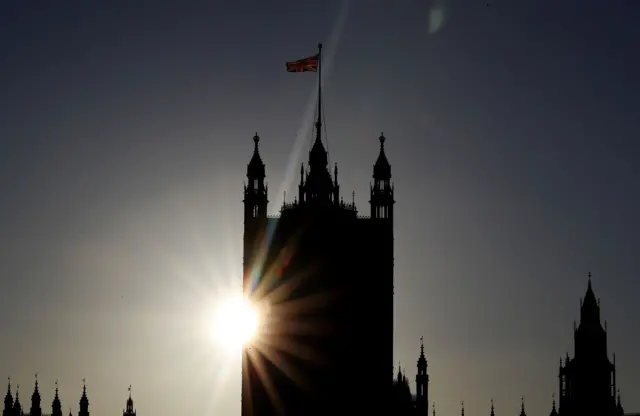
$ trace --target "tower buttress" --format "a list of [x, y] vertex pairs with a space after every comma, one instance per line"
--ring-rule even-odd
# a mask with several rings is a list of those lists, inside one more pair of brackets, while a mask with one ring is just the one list
[[424, 350], [423, 337], [420, 338], [421, 344], [421, 349], [419, 358], [417, 361], [416, 388], [416, 410], [418, 415], [428, 415], [428, 389], [429, 377], [427, 371], [427, 361], [424, 354]]
[[245, 227], [251, 219], [266, 218], [268, 201], [267, 199], [268, 189], [265, 183], [266, 171], [264, 164], [259, 153], [259, 146], [258, 144], [260, 139], [257, 133], [253, 136], [254, 144], [254, 152], [247, 169], [247, 178], [248, 182], [245, 186], [244, 190], [245, 222]]
[[386, 138], [382, 132], [379, 138], [380, 144], [380, 151], [376, 162], [373, 169], [373, 177], [374, 181], [370, 191], [370, 196], [371, 218], [378, 219], [386, 218], [387, 219], [393, 219], [394, 189], [391, 179], [391, 167], [386, 156], [384, 149], [384, 145]]

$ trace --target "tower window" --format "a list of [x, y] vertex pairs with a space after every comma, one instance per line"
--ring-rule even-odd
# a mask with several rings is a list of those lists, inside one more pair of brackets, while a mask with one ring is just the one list
[[258, 207], [257, 205], [253, 207], [253, 218], [257, 218], [258, 216]]
[[260, 180], [256, 179], [254, 181], [254, 189], [257, 190], [258, 188], [259, 181]]

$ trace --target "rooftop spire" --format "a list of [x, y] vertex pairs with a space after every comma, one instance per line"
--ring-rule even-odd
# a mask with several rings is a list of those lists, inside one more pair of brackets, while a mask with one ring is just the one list
[[461, 401], [461, 416], [464, 416], [464, 401]]
[[491, 399], [491, 410], [490, 414], [491, 416], [495, 416], [494, 409], [494, 401], [495, 400]]
[[521, 400], [521, 411], [520, 416], [526, 416], [524, 404], [524, 398], [522, 395]]
[[558, 414], [556, 408], [555, 393], [553, 393], [552, 396], [552, 410], [550, 414], [550, 416], [558, 416]]
[[374, 166], [374, 178], [381, 179], [391, 179], [391, 167], [386, 156], [384, 149], [384, 144], [386, 140], [384, 133], [381, 132], [379, 139], [380, 143], [380, 151], [378, 157]]

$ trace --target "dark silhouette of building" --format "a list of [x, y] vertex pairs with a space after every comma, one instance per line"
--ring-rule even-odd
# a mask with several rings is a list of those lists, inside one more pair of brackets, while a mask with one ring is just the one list
[[131, 395], [131, 386], [129, 386], [129, 396], [127, 400], [125, 409], [123, 412], [123, 416], [136, 416], [136, 413]]
[[[62, 404], [59, 396], [58, 383], [55, 383], [55, 392], [51, 407], [52, 413], [43, 413], [41, 406], [41, 397], [37, 377], [36, 378], [34, 389], [31, 398], [31, 403], [29, 413], [25, 412], [19, 398], [19, 385], [16, 386], [15, 399], [12, 394], [10, 379], [8, 385], [7, 392], [4, 399], [4, 406], [2, 416], [62, 416]], [[79, 404], [79, 409], [78, 416], [89, 416], [89, 402], [86, 390], [86, 384], [83, 383], [83, 389]], [[135, 416], [136, 412], [133, 409], [133, 403], [129, 388], [129, 398], [127, 401], [127, 409], [122, 416]], [[71, 408], [68, 416], [72, 416]]]
[[[580, 325], [574, 327], [575, 350], [574, 358], [569, 358], [568, 352], [565, 359], [560, 361], [559, 380], [559, 404], [553, 396], [550, 416], [637, 416], [638, 414], [625, 414], [621, 401], [619, 390], [616, 385], [615, 373], [616, 369], [614, 353], [612, 363], [608, 357], [606, 320], [603, 328], [600, 319], [600, 303], [593, 292], [591, 274], [589, 274], [586, 294], [581, 303]], [[408, 379], [400, 366], [393, 381], [392, 408], [395, 415], [404, 416], [420, 416], [428, 414], [428, 391], [429, 377], [427, 373], [427, 364], [421, 337], [421, 346], [416, 375], [416, 394], [412, 395]], [[524, 398], [522, 398], [519, 416], [526, 416]], [[491, 400], [489, 415], [495, 416], [494, 400]], [[460, 412], [464, 416], [464, 403]], [[433, 406], [433, 415], [435, 416], [435, 406]]]
[[327, 152], [321, 140], [321, 118], [319, 110], [315, 140], [309, 154], [308, 168], [301, 167], [298, 194], [293, 202], [284, 202], [277, 217], [267, 217], [268, 194], [265, 165], [260, 156], [258, 134], [254, 135], [254, 152], [247, 169], [247, 183], [244, 190], [244, 289], [254, 304], [268, 308], [262, 332], [254, 344], [246, 347], [243, 352], [242, 415], [303, 414], [361, 414], [388, 409], [393, 375], [393, 219], [394, 189], [391, 179], [391, 167], [385, 154], [385, 137], [381, 133], [379, 154], [373, 169], [373, 183], [370, 190], [370, 217], [359, 216], [354, 202], [347, 203], [341, 198], [337, 164], [330, 175]]
[[577, 328], [574, 321], [574, 357], [570, 358], [568, 352], [564, 361], [560, 359], [559, 378], [559, 406], [557, 413], [561, 416], [597, 415], [610, 416], [620, 416], [624, 415], [619, 393], [616, 387], [616, 376], [615, 353], [613, 355], [613, 362], [610, 361], [607, 349], [607, 335], [606, 320], [603, 328], [600, 318], [600, 301], [596, 297], [592, 288], [591, 277], [589, 272], [587, 292], [581, 301], [580, 322]]

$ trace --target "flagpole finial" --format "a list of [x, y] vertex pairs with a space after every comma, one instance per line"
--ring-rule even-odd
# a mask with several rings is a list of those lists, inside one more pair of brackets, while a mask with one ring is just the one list
[[318, 49], [322, 49], [322, 43], [318, 43]]

